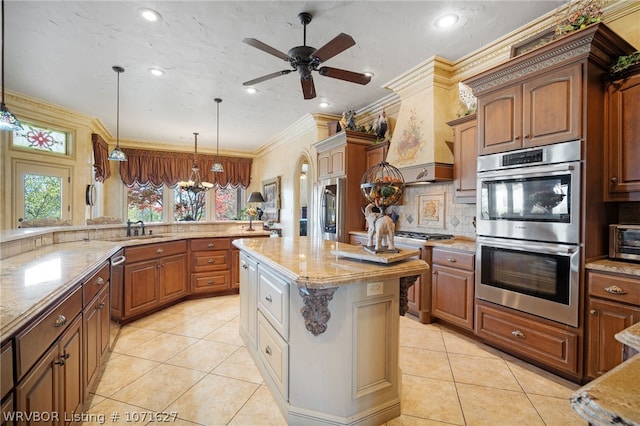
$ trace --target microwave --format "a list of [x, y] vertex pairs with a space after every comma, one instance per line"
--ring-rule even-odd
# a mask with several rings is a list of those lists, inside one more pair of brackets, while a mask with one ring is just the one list
[[609, 251], [609, 257], [613, 259], [625, 260], [640, 261], [640, 225], [627, 225], [615, 224], [610, 226]]

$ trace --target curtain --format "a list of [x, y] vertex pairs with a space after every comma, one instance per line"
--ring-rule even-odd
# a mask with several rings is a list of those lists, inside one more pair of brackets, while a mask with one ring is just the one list
[[[193, 154], [162, 151], [153, 151], [122, 148], [129, 161], [119, 163], [120, 176], [125, 185], [130, 186], [137, 182], [141, 184], [150, 183], [155, 186], [160, 186], [164, 184], [171, 187], [184, 180], [189, 180], [192, 172], [193, 160]], [[197, 163], [200, 170], [200, 176], [203, 181], [214, 183], [222, 187], [229, 185], [236, 187], [241, 186], [245, 188], [249, 186], [251, 173], [252, 158], [230, 157], [198, 154]], [[217, 160], [224, 166], [224, 173], [214, 173], [209, 170]]]
[[103, 182], [111, 176], [108, 156], [109, 154], [108, 149], [108, 145], [104, 139], [100, 135], [93, 133], [92, 137], [94, 160], [93, 166], [95, 170], [95, 180], [98, 182]]

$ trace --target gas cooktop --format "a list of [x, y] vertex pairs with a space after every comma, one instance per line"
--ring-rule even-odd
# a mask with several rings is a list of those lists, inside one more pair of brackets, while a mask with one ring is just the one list
[[393, 234], [397, 237], [407, 238], [427, 241], [428, 240], [435, 240], [450, 239], [454, 237], [454, 236], [450, 234], [431, 233], [427, 233], [404, 231], [397, 231]]

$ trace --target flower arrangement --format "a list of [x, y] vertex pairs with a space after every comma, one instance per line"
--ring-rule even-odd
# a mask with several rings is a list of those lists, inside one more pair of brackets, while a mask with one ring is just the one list
[[582, 0], [577, 2], [567, 10], [566, 17], [558, 25], [556, 29], [556, 34], [561, 35], [585, 28], [589, 25], [596, 23], [601, 22], [603, 13], [602, 8], [603, 0]]
[[249, 217], [256, 217], [258, 213], [257, 212], [256, 208], [250, 207], [251, 208], [247, 208], [246, 212]]

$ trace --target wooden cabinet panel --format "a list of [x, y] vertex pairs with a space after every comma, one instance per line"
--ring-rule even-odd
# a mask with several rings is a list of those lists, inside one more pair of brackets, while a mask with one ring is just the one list
[[99, 291], [103, 288], [109, 283], [110, 279], [110, 265], [107, 261], [101, 268], [93, 275], [87, 280], [83, 284], [83, 306], [87, 306]]
[[160, 292], [160, 297], [159, 302], [162, 303], [179, 298], [187, 294], [187, 282], [186, 278], [187, 268], [186, 254], [176, 254], [178, 255], [168, 256], [162, 259], [159, 263], [159, 272], [158, 277]]
[[230, 271], [216, 271], [210, 272], [191, 273], [191, 293], [207, 293], [224, 291], [231, 288], [231, 284]]
[[522, 89], [520, 85], [507, 87], [478, 98], [478, 139], [479, 143], [478, 154], [482, 155], [513, 150], [521, 148], [522, 116]]
[[148, 311], [157, 306], [157, 302], [160, 298], [159, 293], [159, 284], [157, 277], [156, 269], [160, 267], [156, 259], [143, 262], [139, 262], [125, 266], [124, 303], [124, 316], [128, 317]]
[[231, 248], [231, 238], [201, 238], [199, 239], [191, 239], [189, 244], [192, 251], [199, 251], [222, 250], [227, 250]]
[[446, 123], [453, 127], [454, 139], [454, 203], [476, 203], [477, 165], [478, 144], [477, 121], [475, 114]]
[[150, 244], [139, 246], [125, 248], [125, 255], [127, 264], [154, 259], [158, 259], [162, 257], [177, 254], [186, 253], [186, 240], [180, 240], [182, 241], [177, 241], [162, 243]]
[[60, 369], [60, 384], [61, 410], [57, 411], [63, 416], [61, 423], [66, 424], [75, 423], [66, 419], [73, 419], [73, 413], [81, 413], [84, 400], [83, 369], [82, 357], [83, 351], [82, 341], [83, 337], [82, 326], [82, 319], [79, 315], [75, 322], [69, 328], [61, 340], [60, 347], [60, 357], [59, 361], [63, 364], [58, 366]]
[[92, 388], [103, 359], [108, 348], [110, 336], [110, 322], [109, 313], [110, 311], [109, 288], [105, 287], [87, 308], [83, 311], [84, 331], [84, 358], [85, 362], [84, 375], [84, 385], [87, 391]]
[[640, 321], [640, 307], [629, 306], [595, 298], [589, 298], [588, 315], [587, 350], [587, 369], [586, 373], [589, 378], [595, 378], [607, 372], [623, 362], [623, 344], [615, 339], [615, 334]]
[[605, 167], [605, 201], [640, 201], [640, 149], [640, 121], [637, 116], [640, 109], [640, 66], [636, 66], [634, 70], [635, 74], [610, 83], [607, 89], [605, 107], [605, 154], [606, 158]]
[[477, 302], [476, 309], [476, 335], [490, 343], [503, 348], [511, 352], [515, 352], [532, 360], [539, 361], [545, 364], [573, 375], [579, 375], [578, 346], [579, 340], [577, 334], [568, 330], [530, 319], [527, 315], [494, 305], [482, 302]]
[[471, 271], [475, 271], [475, 253], [462, 252], [444, 249], [440, 247], [434, 247], [432, 255], [433, 263], [460, 269]]
[[0, 426], [13, 426], [18, 423], [16, 423], [15, 419], [11, 419], [11, 415], [17, 410], [15, 408], [13, 394], [10, 394], [3, 398], [0, 413], [1, 416], [0, 421]]
[[625, 276], [587, 271], [588, 289], [588, 295], [618, 302], [640, 306], [640, 279], [635, 279], [629, 276]]
[[465, 253], [434, 247], [433, 252], [432, 281], [431, 285], [432, 315], [437, 318], [450, 322], [470, 330], [474, 330], [475, 273], [474, 275], [475, 257], [474, 253]]
[[366, 155], [366, 168], [367, 170], [376, 165], [386, 160], [386, 158], [390, 142], [386, 140], [386, 142], [377, 143], [368, 147], [365, 149]]
[[213, 251], [191, 252], [191, 272], [199, 272], [221, 270], [228, 270], [230, 267], [229, 250], [211, 250]]
[[0, 375], [0, 390], [1, 392], [0, 399], [3, 399], [10, 392], [14, 385], [14, 366], [13, 353], [14, 355], [12, 340], [3, 345], [0, 354], [0, 371], [2, 372]]
[[[24, 379], [20, 382], [16, 388], [16, 407], [17, 411], [25, 413], [33, 412], [44, 413], [51, 413], [59, 411], [60, 403], [59, 367], [56, 363], [59, 359], [59, 354], [58, 347], [55, 346], [45, 353], [39, 362]], [[26, 425], [56, 424], [53, 422], [40, 422], [33, 421], [22, 423]]]

